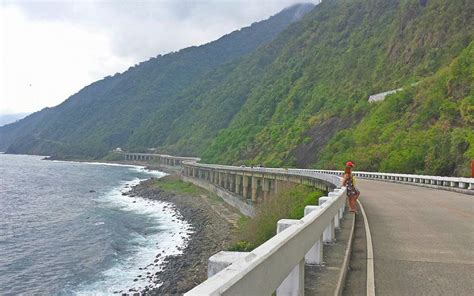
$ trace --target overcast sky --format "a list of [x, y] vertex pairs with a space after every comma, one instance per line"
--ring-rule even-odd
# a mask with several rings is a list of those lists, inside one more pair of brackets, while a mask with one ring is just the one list
[[85, 86], [108, 75], [123, 71], [135, 64], [156, 55], [178, 50], [193, 45], [200, 45], [216, 39], [227, 33], [268, 17], [293, 4], [304, 2], [319, 2], [315, 0], [200, 0], [124, 1], [120, 0], [98, 1], [10, 1], [0, 0], [0, 114], [31, 112], [57, 105]]

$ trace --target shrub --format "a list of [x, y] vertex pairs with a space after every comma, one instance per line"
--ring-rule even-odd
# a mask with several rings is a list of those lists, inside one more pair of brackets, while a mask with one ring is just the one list
[[276, 234], [277, 221], [281, 219], [299, 219], [303, 217], [304, 213], [304, 206], [312, 204], [317, 204], [319, 197], [323, 196], [324, 192], [305, 185], [296, 185], [281, 191], [267, 202], [262, 204], [257, 207], [257, 214], [253, 219], [249, 219], [240, 223], [236, 242], [230, 247], [229, 251], [250, 251], [262, 244]]

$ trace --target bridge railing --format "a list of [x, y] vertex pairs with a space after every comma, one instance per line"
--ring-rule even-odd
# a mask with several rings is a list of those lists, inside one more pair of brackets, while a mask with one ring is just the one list
[[277, 295], [302, 295], [304, 290], [304, 263], [315, 264], [322, 263], [322, 242], [330, 242], [335, 239], [334, 230], [339, 224], [344, 212], [346, 197], [346, 187], [338, 188], [341, 180], [339, 176], [309, 170], [268, 168], [255, 168], [201, 164], [193, 162], [183, 162], [183, 166], [198, 167], [204, 169], [230, 170], [251, 174], [263, 173], [285, 175], [294, 180], [311, 178], [331, 184], [331, 188], [336, 188], [326, 196], [319, 199], [319, 205], [305, 207], [305, 216], [298, 220], [283, 219], [278, 222], [276, 235], [266, 242], [250, 252], [220, 252], [210, 258], [209, 269], [209, 279], [185, 294], [189, 296], [196, 295], [269, 295], [276, 291]]
[[[353, 172], [354, 176], [365, 179], [370, 179], [396, 182], [411, 183], [415, 185], [426, 185], [433, 186], [456, 189], [472, 190], [472, 193], [474, 193], [474, 178], [455, 177], [433, 176], [425, 175], [403, 174], [386, 173], [370, 172], [357, 171]], [[308, 170], [306, 171], [323, 173], [341, 176], [343, 175], [343, 171], [331, 170]]]

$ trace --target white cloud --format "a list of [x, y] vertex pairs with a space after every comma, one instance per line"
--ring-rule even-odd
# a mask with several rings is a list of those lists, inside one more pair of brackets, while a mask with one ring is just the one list
[[47, 22], [41, 21], [29, 22], [17, 7], [5, 7], [0, 10], [0, 17], [2, 24], [0, 31], [0, 58], [0, 113], [31, 112], [47, 106], [56, 105], [86, 85], [100, 78], [106, 73], [113, 73], [118, 70], [124, 69], [134, 62], [131, 58], [120, 57], [113, 52], [109, 39], [105, 35], [63, 22]]
[[257, 21], [265, 19], [292, 4], [302, 2], [298, 0], [264, 1], [255, 0], [239, 1], [210, 0], [204, 1], [73, 1], [66, 2], [16, 1], [0, 1], [0, 113], [32, 112], [47, 106], [53, 106], [59, 103], [88, 84], [105, 76], [126, 70], [130, 66], [151, 57], [193, 45], [199, 45], [216, 39], [223, 35]]

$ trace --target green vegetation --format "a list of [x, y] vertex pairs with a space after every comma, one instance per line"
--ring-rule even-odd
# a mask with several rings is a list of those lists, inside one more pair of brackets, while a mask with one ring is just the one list
[[182, 181], [176, 176], [166, 176], [155, 181], [154, 185], [165, 191], [174, 192], [172, 193], [180, 194], [196, 196], [203, 195], [201, 194], [209, 195], [209, 192], [196, 186], [191, 183]]
[[242, 218], [239, 222], [238, 238], [236, 243], [229, 249], [232, 251], [250, 251], [257, 247], [272, 237], [276, 234], [276, 229], [277, 221], [284, 218], [289, 219], [301, 219], [304, 215], [304, 207], [307, 205], [314, 205], [318, 203], [319, 197], [323, 196], [323, 192], [304, 185], [296, 185], [284, 191], [283, 191], [269, 201], [260, 205], [257, 210], [258, 211], [256, 217], [252, 219]]
[[[190, 48], [145, 62], [125, 72], [92, 84], [57, 107], [43, 110], [17, 123], [0, 128], [0, 149], [8, 147], [9, 152], [55, 154], [65, 157], [80, 155], [103, 157], [112, 148], [119, 146], [127, 150], [141, 151], [148, 147], [156, 147], [162, 152], [180, 155], [195, 155], [210, 163], [339, 168], [348, 159], [355, 160], [358, 170], [366, 170], [467, 176], [469, 161], [473, 156], [472, 43], [474, 39], [474, 2], [470, 0], [399, 0], [332, 0], [323, 2], [297, 22], [289, 24], [299, 8], [294, 7], [265, 22], [258, 23], [244, 30], [233, 33], [205, 46]], [[377, 104], [367, 104], [368, 95], [402, 87], [404, 90]]]
[[369, 170], [376, 170], [390, 172], [413, 173], [425, 173], [435, 175], [469, 175], [470, 160], [474, 158], [474, 41], [448, 66], [440, 70], [433, 76], [423, 80], [418, 84], [388, 97], [384, 102], [375, 104], [366, 117], [357, 125], [353, 128], [339, 132], [327, 146], [322, 153], [321, 159], [317, 167], [326, 167], [331, 168], [343, 163], [347, 159], [356, 159], [359, 167]]
[[[315, 165], [327, 168], [339, 168], [348, 159], [353, 159], [359, 164], [358, 169], [432, 173], [448, 175], [464, 174], [465, 170], [455, 168], [468, 165], [464, 157], [455, 157], [450, 166], [435, 170], [418, 154], [396, 149], [398, 142], [391, 145], [382, 144], [386, 139], [378, 139], [379, 145], [371, 150], [372, 154], [366, 154], [364, 144], [377, 139], [375, 134], [368, 134], [356, 140], [352, 129], [368, 117], [373, 119], [372, 127], [384, 122], [385, 118], [370, 117], [379, 108], [383, 108], [391, 101], [370, 105], [366, 101], [370, 94], [401, 87], [409, 88], [414, 82], [423, 81], [451, 63], [469, 43], [473, 39], [474, 27], [472, 12], [474, 5], [471, 1], [450, 1], [432, 0], [424, 6], [417, 1], [326, 1], [308, 15], [298, 27], [291, 27], [268, 46], [285, 44], [278, 57], [264, 70], [265, 76], [252, 90], [240, 112], [235, 115], [228, 128], [221, 131], [208, 149], [203, 152], [203, 160], [210, 163], [230, 163], [243, 160], [250, 164], [263, 163], [267, 166], [279, 166], [287, 164], [301, 167]], [[400, 110], [386, 114], [398, 119], [402, 113], [406, 118], [419, 117], [443, 125], [440, 118], [426, 108], [403, 108], [404, 104], [395, 106]], [[418, 89], [427, 88], [416, 104], [435, 107], [430, 103], [436, 100], [439, 105], [451, 110], [456, 102], [445, 97], [434, 98], [427, 83], [419, 83]], [[469, 90], [468, 72], [458, 71], [453, 75], [464, 83], [451, 86], [459, 93], [458, 102], [463, 101], [466, 92], [459, 92], [458, 88]], [[431, 144], [440, 131], [435, 134], [413, 126], [407, 128], [419, 131], [425, 139], [429, 136], [431, 141], [424, 144], [425, 149], [438, 150]], [[396, 138], [405, 139], [393, 126], [383, 124], [379, 130], [382, 135], [397, 134]], [[457, 131], [457, 138], [463, 137], [473, 125], [460, 120], [456, 125], [464, 132]], [[404, 159], [396, 165], [382, 164], [376, 160], [393, 153], [391, 163]], [[357, 141], [359, 153], [351, 153], [350, 148]], [[440, 140], [445, 142], [444, 150], [451, 149], [447, 140]], [[453, 140], [454, 147], [460, 140]], [[454, 148], [451, 157], [457, 152]]]

